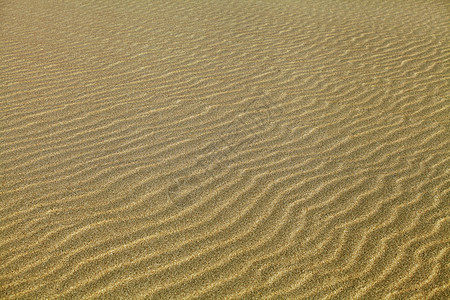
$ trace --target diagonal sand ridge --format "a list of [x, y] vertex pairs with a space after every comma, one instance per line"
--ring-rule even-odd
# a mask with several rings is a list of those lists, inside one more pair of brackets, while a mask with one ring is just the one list
[[137, 1], [59, 1], [0, 1], [0, 299], [447, 299], [450, 295], [450, 172], [449, 35], [450, 3], [444, 0], [384, 1], [353, 0]]

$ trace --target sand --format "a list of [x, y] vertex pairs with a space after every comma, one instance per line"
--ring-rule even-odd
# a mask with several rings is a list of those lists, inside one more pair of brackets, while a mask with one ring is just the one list
[[27, 0], [0, 1], [0, 299], [448, 299], [450, 295], [450, 147], [449, 58], [450, 1], [431, 0], [312, 0], [160, 1]]

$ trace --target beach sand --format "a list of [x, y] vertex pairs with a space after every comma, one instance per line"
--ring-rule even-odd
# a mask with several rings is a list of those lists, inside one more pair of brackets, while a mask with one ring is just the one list
[[450, 295], [450, 146], [449, 59], [450, 1], [429, 0], [312, 0], [160, 1], [27, 0], [0, 2], [0, 299], [447, 299]]

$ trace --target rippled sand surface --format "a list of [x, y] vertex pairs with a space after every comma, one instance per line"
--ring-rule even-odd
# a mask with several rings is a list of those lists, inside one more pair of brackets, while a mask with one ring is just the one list
[[449, 101], [450, 1], [431, 0], [353, 1], [313, 0], [160, 1], [27, 0], [0, 1], [0, 299], [438, 299], [450, 297], [450, 105]]

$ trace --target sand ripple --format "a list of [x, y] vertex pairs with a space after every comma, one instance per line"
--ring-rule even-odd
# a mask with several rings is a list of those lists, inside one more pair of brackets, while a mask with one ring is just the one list
[[131, 298], [166, 299], [442, 299], [449, 297], [450, 225], [449, 50], [450, 6], [448, 1], [371, 1], [291, 0], [207, 1], [76, 1], [3, 1], [0, 7], [0, 196], [0, 298], [11, 299], [127, 299]]

